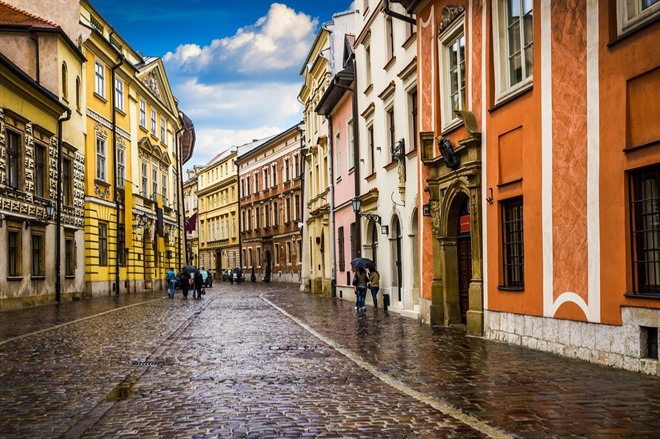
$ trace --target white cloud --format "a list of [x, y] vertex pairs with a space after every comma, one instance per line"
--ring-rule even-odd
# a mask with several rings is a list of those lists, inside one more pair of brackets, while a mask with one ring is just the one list
[[254, 141], [252, 140], [262, 139], [282, 132], [284, 128], [272, 126], [265, 126], [251, 129], [236, 130], [221, 128], [196, 128], [196, 142], [193, 159], [185, 167], [193, 166], [191, 164], [201, 165], [205, 165], [214, 157], [219, 153], [224, 151], [233, 146], [239, 146]]
[[232, 36], [213, 40], [210, 45], [202, 47], [195, 44], [180, 45], [175, 52], [168, 52], [163, 59], [169, 67], [175, 67], [186, 72], [195, 73], [216, 69], [246, 73], [261, 72], [265, 70], [279, 70], [299, 66], [306, 56], [318, 22], [304, 13], [297, 13], [292, 9], [283, 4], [273, 3], [266, 16], [260, 18], [254, 25], [241, 28]]

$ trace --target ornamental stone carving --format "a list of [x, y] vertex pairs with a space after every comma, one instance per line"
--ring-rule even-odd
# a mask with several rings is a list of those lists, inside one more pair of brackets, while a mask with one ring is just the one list
[[438, 32], [441, 35], [465, 10], [463, 6], [448, 5], [443, 7], [441, 14], [442, 17]]

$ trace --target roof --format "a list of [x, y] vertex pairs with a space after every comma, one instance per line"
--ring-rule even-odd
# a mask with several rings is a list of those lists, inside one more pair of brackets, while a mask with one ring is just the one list
[[237, 160], [239, 161], [245, 156], [260, 146], [276, 136], [277, 135], [273, 135], [262, 139], [254, 140], [252, 142], [241, 145], [237, 147], [237, 156], [238, 156]]
[[30, 27], [52, 29], [56, 29], [60, 28], [56, 24], [25, 11], [21, 10], [16, 7], [0, 1], [0, 25], [10, 25]]
[[210, 166], [219, 162], [225, 159], [230, 156], [230, 155], [236, 151], [236, 147], [229, 147], [212, 158], [205, 166], [206, 167]]

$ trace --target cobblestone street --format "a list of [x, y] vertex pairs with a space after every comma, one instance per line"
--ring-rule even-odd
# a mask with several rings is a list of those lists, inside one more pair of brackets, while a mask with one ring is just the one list
[[365, 316], [357, 316], [351, 302], [298, 293], [298, 285], [260, 284], [230, 285], [219, 281], [202, 300], [167, 299], [165, 293], [79, 301], [0, 313], [0, 438], [88, 437], [93, 438], [136, 437], [425, 437], [429, 438], [510, 437], [660, 437], [660, 379], [470, 337], [457, 330], [420, 325], [416, 321], [368, 308]]

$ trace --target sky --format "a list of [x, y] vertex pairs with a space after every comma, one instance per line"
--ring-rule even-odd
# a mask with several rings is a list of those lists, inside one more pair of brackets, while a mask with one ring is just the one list
[[321, 24], [331, 20], [333, 14], [351, 9], [351, 0], [282, 0], [278, 3], [264, 0], [245, 0], [236, 2], [224, 0], [92, 0], [93, 5], [130, 46], [148, 56], [157, 56], [164, 60], [167, 76], [181, 110], [193, 120], [197, 137], [193, 158], [184, 166], [189, 169], [194, 165], [205, 165], [218, 153], [234, 145], [240, 145], [284, 131], [302, 120], [302, 107], [296, 98], [303, 82], [299, 72]]

